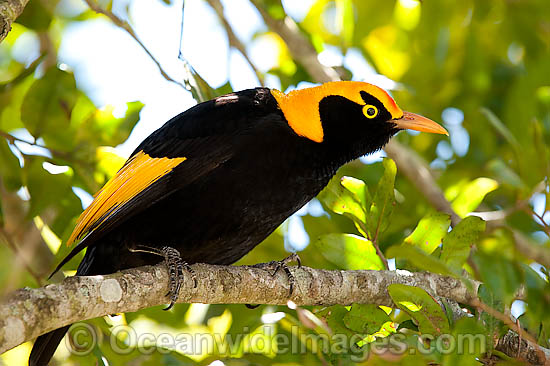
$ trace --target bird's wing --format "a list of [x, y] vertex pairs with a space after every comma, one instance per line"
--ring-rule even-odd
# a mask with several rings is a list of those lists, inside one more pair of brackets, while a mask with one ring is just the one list
[[[201, 157], [190, 158], [186, 156], [176, 157], [154, 157], [142, 150], [135, 152], [125, 164], [104, 186], [94, 197], [93, 201], [83, 212], [78, 219], [75, 228], [67, 242], [69, 246], [78, 243], [67, 257], [60, 263], [52, 274], [56, 272], [75, 255], [88, 246], [94, 243], [120, 224], [178, 190], [218, 167], [231, 158], [233, 150], [230, 144], [222, 138], [205, 138], [199, 143], [192, 141], [191, 145], [181, 141], [179, 145], [190, 145], [189, 155], [197, 156], [198, 151], [191, 151], [209, 146], [209, 141], [217, 142], [217, 148], [204, 153]], [[226, 140], [230, 139], [229, 135]]]
[[[121, 169], [105, 185], [94, 197], [92, 202], [79, 217], [75, 228], [68, 240], [67, 245], [78, 243], [67, 257], [59, 264], [54, 273], [76, 254], [86, 247], [92, 244], [125, 221], [178, 190], [215, 169], [230, 159], [234, 154], [236, 140], [254, 126], [258, 116], [258, 108], [254, 105], [255, 91], [250, 90], [235, 94], [234, 102], [224, 103], [215, 100], [198, 105], [175, 117], [143, 141]], [[265, 116], [273, 113], [273, 108], [267, 108], [259, 113]], [[243, 112], [254, 111], [256, 115], [248, 115]]]
[[92, 202], [80, 216], [67, 244], [69, 246], [106, 222], [116, 217], [118, 212], [129, 206], [135, 205], [135, 199], [138, 195], [143, 197], [145, 192], [154, 192], [146, 198], [149, 202], [154, 201], [161, 195], [163, 190], [155, 189], [155, 186], [164, 186], [163, 178], [170, 174], [176, 166], [181, 165], [187, 157], [169, 158], [152, 157], [140, 150], [128, 160], [125, 164], [104, 186], [94, 197]]

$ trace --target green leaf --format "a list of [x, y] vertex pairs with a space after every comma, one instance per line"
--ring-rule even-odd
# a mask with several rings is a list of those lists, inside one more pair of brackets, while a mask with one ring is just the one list
[[550, 284], [545, 280], [527, 264], [521, 264], [525, 275], [525, 280], [524, 284], [527, 290], [527, 302], [530, 310], [524, 314], [532, 319], [543, 320], [543, 322], [550, 323], [550, 315], [548, 311], [550, 307], [550, 297], [547, 295], [550, 294]]
[[[345, 216], [353, 220], [358, 227], [360, 223], [364, 223], [366, 219], [365, 211], [361, 204], [359, 195], [343, 186], [339, 180], [333, 179], [323, 191], [319, 194], [318, 199], [329, 209], [334, 212]], [[353, 189], [358, 190], [357, 186], [352, 187], [354, 183], [349, 179], [347, 179], [346, 184]]]
[[66, 198], [68, 192], [71, 192], [71, 177], [65, 174], [51, 174], [44, 169], [42, 165], [44, 160], [40, 158], [34, 158], [30, 159], [26, 159], [24, 170], [25, 185], [28, 189], [30, 196], [30, 206], [28, 214], [29, 219], [40, 214], [45, 209], [50, 206], [59, 206], [61, 202]]
[[459, 272], [470, 254], [470, 249], [477, 241], [479, 237], [485, 230], [485, 223], [481, 218], [474, 216], [469, 216], [465, 218], [449, 233], [443, 238], [441, 255], [440, 258], [447, 266], [456, 272]]
[[515, 297], [516, 292], [523, 281], [523, 272], [517, 262], [513, 262], [500, 256], [498, 256], [493, 253], [489, 254], [478, 251], [471, 257], [480, 276], [479, 280], [485, 284], [497, 300], [501, 301], [509, 306]]
[[21, 178], [21, 173], [22, 169], [17, 158], [10, 149], [7, 142], [4, 138], [0, 137], [0, 176], [5, 187], [10, 191], [15, 191], [20, 188], [22, 183]]
[[345, 176], [341, 178], [341, 185], [351, 192], [359, 203], [364, 207], [368, 207], [372, 203], [372, 199], [365, 183], [361, 180], [351, 177]]
[[400, 284], [393, 284], [388, 287], [388, 293], [396, 305], [405, 312], [418, 323], [419, 331], [423, 334], [437, 335], [449, 333], [450, 329], [448, 320], [441, 306], [424, 290], [417, 287]]
[[316, 314], [317, 316], [325, 319], [328, 325], [334, 334], [344, 334], [351, 337], [355, 335], [355, 332], [345, 326], [343, 319], [348, 314], [348, 310], [344, 306], [340, 305], [335, 305], [327, 308]]
[[466, 184], [458, 194], [458, 196], [452, 201], [452, 207], [460, 217], [464, 217], [468, 214], [476, 209], [488, 193], [495, 190], [498, 186], [498, 182], [492, 179], [481, 177], [483, 178], [478, 178]]
[[0, 198], [0, 226], [1, 228], [4, 224], [4, 218], [2, 206], [2, 202]]
[[341, 268], [354, 270], [358, 269], [369, 270], [380, 270], [384, 269], [383, 264], [380, 258], [377, 254], [372, 242], [362, 237], [350, 234], [328, 234], [322, 236], [315, 243], [324, 257], [329, 261], [335, 264]]
[[447, 233], [451, 222], [449, 214], [439, 213], [428, 214], [428, 215], [421, 219], [414, 231], [403, 241], [406, 243], [412, 245], [422, 250], [428, 254], [431, 254], [440, 244], [443, 238]]
[[52, 14], [50, 10], [44, 6], [42, 1], [30, 1], [24, 8], [23, 13], [17, 18], [16, 22], [23, 25], [28, 28], [38, 31], [43, 31], [47, 30], [52, 20]]
[[[481, 302], [482, 302], [491, 308], [500, 312], [503, 313], [505, 309], [504, 304], [501, 299], [497, 298], [494, 293], [489, 287], [484, 284], [481, 284], [478, 290], [478, 295]], [[504, 334], [507, 329], [504, 323], [500, 320], [495, 318], [486, 312], [482, 312], [480, 317], [483, 322], [485, 326], [486, 331], [490, 336], [490, 338], [494, 338]]]
[[340, 16], [341, 36], [343, 40], [346, 47], [351, 46], [353, 39], [355, 20], [355, 16], [353, 2], [352, 0], [345, 0], [341, 1], [336, 1], [336, 6], [339, 11]]
[[396, 166], [393, 160], [386, 158], [383, 161], [384, 173], [378, 184], [377, 189], [372, 201], [367, 219], [367, 225], [371, 239], [378, 238], [379, 234], [380, 233], [385, 231], [389, 224], [389, 219], [393, 211], [395, 204], [395, 195], [394, 190], [395, 178], [397, 170]]
[[484, 328], [475, 318], [467, 317], [463, 317], [456, 322], [452, 332], [452, 338], [448, 341], [454, 343], [456, 351], [447, 353], [444, 357], [442, 364], [446, 366], [476, 366], [480, 365], [478, 359], [486, 352], [488, 339], [487, 338], [487, 332]]
[[49, 68], [41, 79], [36, 80], [30, 88], [24, 98], [21, 108], [21, 119], [28, 130], [36, 139], [43, 135], [49, 147], [57, 149], [66, 150], [70, 149], [74, 143], [74, 130], [70, 124], [71, 111], [75, 104], [78, 95], [75, 80], [73, 75], [67, 72], [54, 68]]
[[515, 188], [525, 190], [529, 189], [525, 183], [518, 174], [507, 165], [499, 158], [495, 158], [490, 161], [487, 165], [487, 169], [502, 183], [507, 184]]
[[140, 118], [140, 112], [144, 105], [144, 104], [138, 101], [136, 101], [127, 103], [127, 109], [124, 117], [120, 118], [117, 118], [113, 116], [114, 107], [109, 107], [104, 109], [95, 114], [95, 123], [94, 130], [98, 133], [100, 137], [98, 141], [100, 145], [116, 146], [126, 141], [135, 126]]
[[386, 253], [386, 257], [389, 258], [403, 259], [409, 262], [417, 268], [421, 270], [429, 271], [433, 273], [438, 273], [443, 275], [456, 276], [441, 260], [431, 255], [426, 254], [424, 251], [416, 247], [408, 245], [401, 245], [399, 246], [393, 246], [388, 249]]
[[377, 305], [367, 304], [353, 304], [349, 312], [344, 316], [343, 321], [346, 327], [360, 334], [373, 334], [379, 331], [385, 322], [391, 321], [390, 317]]
[[521, 150], [521, 146], [515, 137], [502, 121], [490, 110], [482, 106], [480, 109], [481, 112], [500, 135], [505, 138], [510, 145], [518, 152]]

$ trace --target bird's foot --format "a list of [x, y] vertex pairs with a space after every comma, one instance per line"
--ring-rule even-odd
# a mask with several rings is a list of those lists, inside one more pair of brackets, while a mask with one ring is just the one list
[[195, 272], [189, 265], [188, 263], [182, 260], [180, 253], [177, 249], [167, 246], [159, 248], [154, 248], [140, 245], [129, 250], [133, 252], [141, 252], [155, 254], [164, 257], [169, 273], [169, 289], [166, 295], [170, 300], [170, 304], [163, 310], [168, 310], [172, 308], [176, 302], [179, 296], [179, 292], [184, 282], [183, 268], [190, 274], [196, 289], [197, 285], [197, 281]]
[[278, 261], [273, 261], [266, 263], [260, 263], [253, 266], [253, 267], [268, 270], [273, 270], [272, 276], [275, 276], [281, 268], [286, 274], [288, 279], [289, 285], [289, 297], [293, 294], [295, 283], [295, 277], [291, 272], [288, 263], [293, 262], [293, 261], [297, 262], [299, 269], [301, 266], [301, 261], [299, 257], [296, 253], [294, 253], [282, 260]]

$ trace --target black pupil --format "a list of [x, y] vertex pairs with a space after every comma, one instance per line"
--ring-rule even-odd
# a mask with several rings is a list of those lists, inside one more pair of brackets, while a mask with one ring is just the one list
[[371, 107], [367, 109], [367, 114], [370, 116], [374, 116], [375, 112], [375, 109]]

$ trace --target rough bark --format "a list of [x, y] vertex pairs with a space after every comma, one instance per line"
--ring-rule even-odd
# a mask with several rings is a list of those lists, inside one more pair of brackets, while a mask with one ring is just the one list
[[0, 43], [4, 40], [11, 29], [11, 25], [15, 20], [23, 11], [29, 0], [2, 0], [0, 3]]
[[[299, 305], [349, 305], [353, 303], [374, 304], [389, 306], [393, 304], [386, 289], [390, 284], [398, 283], [421, 287], [434, 296], [448, 298], [460, 303], [468, 303], [473, 300], [466, 286], [458, 279], [427, 273], [413, 273], [406, 271], [330, 271], [303, 267], [291, 269], [296, 279], [293, 294], [289, 297], [288, 279], [282, 270], [275, 278], [267, 270], [246, 266], [221, 266], [199, 264], [191, 266], [196, 272], [198, 283], [196, 289], [187, 273], [185, 283], [181, 290], [179, 302], [188, 303], [233, 304], [286, 304], [290, 300]], [[168, 275], [164, 263], [156, 266], [146, 266], [104, 276], [69, 277], [59, 284], [51, 284], [38, 289], [24, 288], [7, 295], [0, 304], [0, 353], [54, 329], [79, 321], [116, 313], [133, 312], [142, 309], [167, 303]]]

